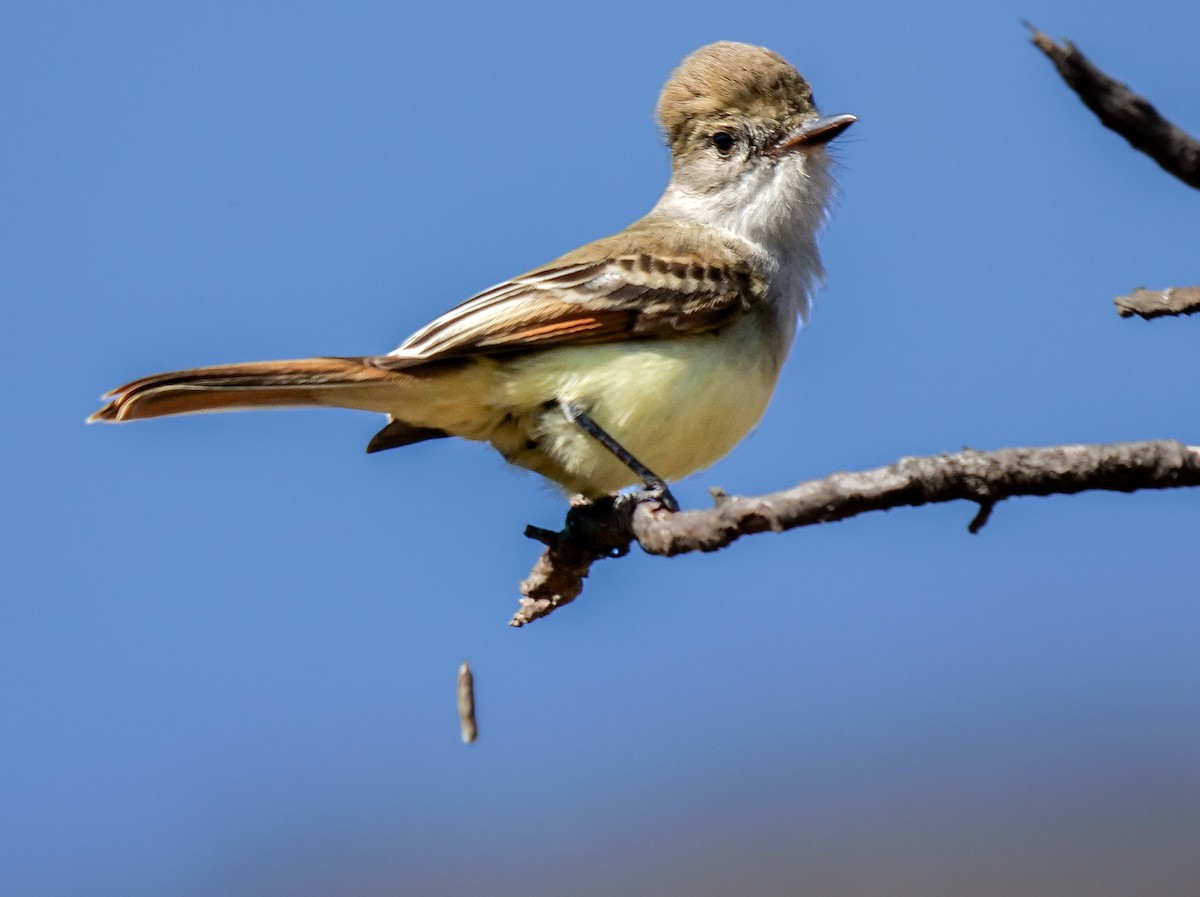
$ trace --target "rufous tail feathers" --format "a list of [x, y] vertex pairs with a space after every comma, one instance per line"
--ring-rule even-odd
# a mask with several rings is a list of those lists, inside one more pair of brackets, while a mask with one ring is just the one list
[[114, 422], [192, 413], [302, 406], [331, 406], [386, 412], [395, 404], [396, 387], [407, 375], [380, 369], [359, 358], [316, 357], [308, 359], [231, 364], [164, 373], [133, 381], [106, 394], [107, 404], [87, 420]]

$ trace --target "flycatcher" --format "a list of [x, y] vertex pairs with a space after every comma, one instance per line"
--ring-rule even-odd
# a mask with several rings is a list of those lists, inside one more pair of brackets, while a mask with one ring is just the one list
[[212, 366], [150, 376], [119, 387], [90, 419], [115, 422], [175, 414], [299, 406], [334, 406], [384, 413], [390, 420], [366, 447], [372, 452], [450, 436], [491, 443], [506, 460], [592, 499], [639, 482], [670, 511], [678, 507], [665, 484], [713, 463], [731, 451], [763, 415], [796, 329], [823, 274], [815, 237], [827, 217], [833, 186], [826, 144], [857, 120], [851, 115], [819, 115], [808, 82], [780, 56], [763, 48], [722, 41], [694, 52], [675, 71], [658, 99], [657, 116], [672, 154], [672, 177], [651, 212], [618, 234], [587, 244], [533, 271], [492, 287], [443, 314], [385, 356], [329, 357]]

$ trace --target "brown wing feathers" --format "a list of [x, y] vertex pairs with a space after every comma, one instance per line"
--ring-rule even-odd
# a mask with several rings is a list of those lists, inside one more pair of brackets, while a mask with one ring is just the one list
[[[424, 361], [464, 357], [567, 343], [593, 343], [614, 340], [676, 336], [712, 330], [737, 317], [758, 299], [762, 284], [756, 283], [747, 264], [735, 258], [722, 258], [720, 265], [705, 264], [697, 254], [684, 252], [677, 257], [653, 257], [640, 253], [618, 255], [583, 264], [558, 261], [476, 295], [415, 333], [391, 355], [372, 362], [380, 367], [397, 369]], [[583, 248], [592, 253], [605, 241]]]

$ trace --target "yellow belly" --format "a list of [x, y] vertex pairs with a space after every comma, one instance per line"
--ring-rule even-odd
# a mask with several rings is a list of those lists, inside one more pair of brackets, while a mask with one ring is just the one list
[[747, 320], [719, 333], [664, 340], [560, 348], [527, 356], [505, 364], [494, 379], [494, 408], [512, 416], [496, 427], [488, 439], [513, 463], [539, 472], [571, 491], [595, 497], [638, 482], [632, 471], [548, 403], [560, 400], [579, 404], [597, 424], [659, 476], [671, 482], [710, 465], [730, 452], [760, 420], [775, 386], [780, 362], [755, 339], [757, 323]]
[[637, 477], [598, 442], [564, 417], [557, 402], [578, 403], [599, 426], [660, 477], [671, 482], [710, 465], [730, 452], [759, 421], [773, 392], [784, 352], [763, 336], [765, 321], [749, 315], [718, 333], [667, 339], [553, 348], [505, 360], [482, 358], [428, 379], [404, 395], [392, 414], [418, 426], [438, 428], [452, 435], [490, 443], [511, 463], [540, 473], [569, 491], [595, 498], [638, 482]]

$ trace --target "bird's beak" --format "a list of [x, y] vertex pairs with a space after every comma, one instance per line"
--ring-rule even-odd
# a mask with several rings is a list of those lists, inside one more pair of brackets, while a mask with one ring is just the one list
[[824, 115], [801, 123], [795, 130], [776, 146], [776, 154], [781, 154], [798, 149], [821, 145], [835, 138], [858, 119], [852, 114], [836, 114], [834, 115]]

